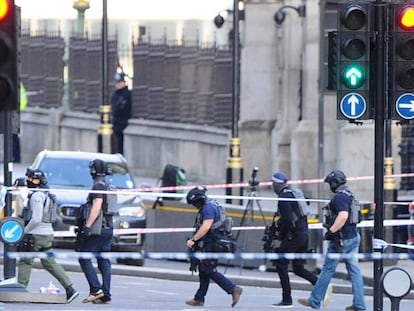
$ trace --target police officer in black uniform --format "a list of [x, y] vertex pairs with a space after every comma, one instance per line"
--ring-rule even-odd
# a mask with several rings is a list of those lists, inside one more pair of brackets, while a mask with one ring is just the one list
[[[81, 233], [80, 245], [79, 247], [81, 252], [90, 252], [94, 253], [107, 252], [111, 252], [111, 243], [113, 235], [113, 220], [111, 215], [105, 215], [104, 210], [104, 203], [105, 193], [95, 192], [98, 191], [106, 191], [108, 187], [105, 181], [105, 176], [112, 174], [111, 168], [107, 163], [100, 159], [93, 159], [89, 165], [90, 173], [94, 182], [92, 189], [94, 192], [89, 193], [87, 200], [92, 207]], [[87, 280], [89, 287], [89, 294], [87, 298], [83, 299], [83, 303], [91, 302], [97, 304], [111, 304], [111, 263], [110, 259], [97, 256], [97, 263], [98, 269], [101, 273], [102, 277], [102, 283], [98, 278], [95, 267], [94, 267], [90, 258], [79, 258], [79, 262], [82, 270]], [[91, 228], [95, 226], [101, 227], [100, 234], [95, 234]]]
[[[208, 252], [213, 252], [214, 248], [214, 238], [212, 230], [213, 223], [220, 220], [220, 212], [218, 206], [207, 199], [206, 188], [201, 186], [193, 188], [189, 191], [186, 197], [187, 203], [195, 206], [198, 210], [195, 226], [195, 232], [192, 238], [187, 241], [186, 244], [189, 249], [193, 249], [198, 246], [197, 251]], [[234, 284], [221, 273], [217, 271], [217, 259], [207, 259], [202, 261], [198, 264], [199, 274], [199, 288], [194, 296], [194, 298], [185, 302], [187, 305], [200, 307], [204, 305], [204, 302], [208, 289], [211, 278], [217, 284], [226, 292], [232, 295], [232, 302], [231, 306], [234, 307], [238, 302], [242, 293], [242, 288]]]
[[115, 136], [117, 148], [116, 152], [124, 154], [123, 132], [128, 125], [128, 121], [131, 117], [132, 103], [132, 97], [125, 80], [125, 75], [122, 71], [121, 73], [116, 73], [114, 78], [115, 82], [116, 89], [112, 95], [111, 104], [112, 119], [113, 131]]
[[[299, 205], [297, 201], [290, 200], [288, 201], [279, 200], [278, 205], [279, 223], [281, 243], [279, 247], [275, 250], [278, 253], [304, 253], [308, 251], [308, 224], [306, 216], [300, 216]], [[274, 308], [293, 308], [290, 282], [288, 274], [288, 270], [289, 260], [283, 259], [279, 259], [274, 261], [280, 280], [282, 288], [282, 301], [271, 306]], [[285, 173], [281, 172], [276, 172], [271, 179], [274, 192], [281, 198], [295, 199], [294, 195], [287, 183], [288, 179]], [[300, 259], [292, 260], [293, 273], [305, 279], [313, 285], [317, 282], [317, 276], [304, 268], [305, 260]]]

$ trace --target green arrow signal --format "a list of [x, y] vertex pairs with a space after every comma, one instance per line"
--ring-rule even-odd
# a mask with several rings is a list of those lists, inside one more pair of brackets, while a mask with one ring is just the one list
[[343, 71], [342, 77], [342, 81], [344, 85], [348, 88], [355, 89], [361, 87], [364, 83], [366, 79], [365, 74], [361, 66], [355, 65], [350, 65], [346, 67], [345, 67]]

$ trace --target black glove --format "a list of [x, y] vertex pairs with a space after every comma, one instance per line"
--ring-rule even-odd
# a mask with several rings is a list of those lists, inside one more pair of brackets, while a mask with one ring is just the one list
[[84, 227], [81, 232], [81, 236], [85, 238], [89, 237], [91, 236], [91, 232], [89, 227]]
[[325, 240], [335, 241], [337, 238], [335, 233], [334, 233], [329, 230], [325, 233], [324, 237], [324, 241]]

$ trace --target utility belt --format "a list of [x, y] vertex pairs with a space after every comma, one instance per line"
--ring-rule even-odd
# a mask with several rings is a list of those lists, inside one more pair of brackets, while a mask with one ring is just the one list
[[103, 215], [102, 224], [102, 229], [108, 229], [113, 228], [113, 216], [111, 215]]

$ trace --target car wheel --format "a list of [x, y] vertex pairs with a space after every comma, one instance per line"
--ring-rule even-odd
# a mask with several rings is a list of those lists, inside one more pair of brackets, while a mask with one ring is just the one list
[[117, 259], [117, 263], [121, 264], [137, 266], [143, 266], [144, 264], [144, 259]]

